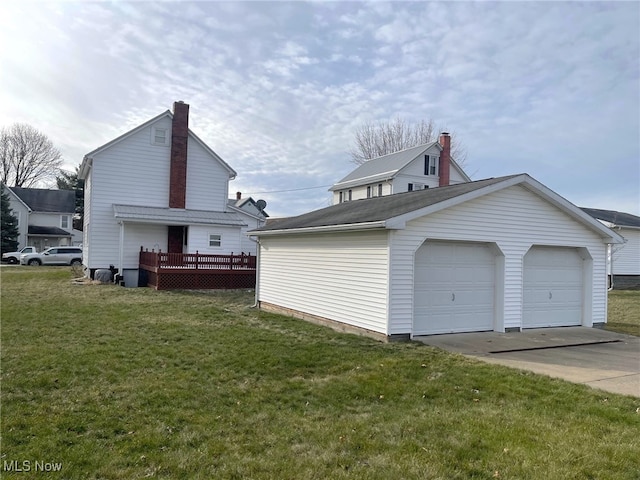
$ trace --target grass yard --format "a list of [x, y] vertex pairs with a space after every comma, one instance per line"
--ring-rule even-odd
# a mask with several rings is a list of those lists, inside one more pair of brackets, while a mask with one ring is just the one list
[[[414, 343], [384, 344], [250, 308], [252, 292], [167, 292], [96, 285], [72, 286], [70, 268], [2, 268], [1, 316], [1, 443], [2, 478], [119, 479], [150, 478], [179, 479], [640, 479], [640, 399], [601, 392], [579, 385], [482, 363]], [[15, 472], [17, 465], [30, 471]]]
[[608, 319], [606, 329], [630, 335], [640, 336], [640, 290], [614, 290], [609, 292]]

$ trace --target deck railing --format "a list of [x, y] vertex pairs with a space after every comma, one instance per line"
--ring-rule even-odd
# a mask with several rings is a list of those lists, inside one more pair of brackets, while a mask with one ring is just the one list
[[256, 275], [256, 256], [244, 253], [227, 255], [191, 253], [170, 253], [144, 250], [141, 246], [139, 261], [139, 268], [146, 280], [142, 282], [158, 290], [179, 289], [217, 289], [254, 288]]

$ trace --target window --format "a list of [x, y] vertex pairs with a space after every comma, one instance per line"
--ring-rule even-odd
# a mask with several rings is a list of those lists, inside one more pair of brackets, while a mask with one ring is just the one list
[[152, 127], [152, 131], [151, 133], [152, 137], [150, 142], [155, 145], [167, 145], [167, 129], [161, 128]]
[[437, 165], [438, 157], [434, 156], [425, 155], [425, 165], [424, 174], [427, 175], [437, 175]]
[[408, 186], [408, 192], [409, 192], [413, 191], [414, 187], [413, 183], [409, 183]]
[[348, 193], [348, 200], [351, 201], [352, 199], [352, 190], [349, 190]]
[[209, 237], [209, 247], [221, 247], [221, 235], [217, 234], [210, 234]]
[[61, 228], [66, 229], [70, 228], [69, 227], [69, 215], [61, 215]]
[[383, 194], [382, 188], [382, 184], [379, 184], [378, 187], [378, 196], [382, 196]]
[[371, 198], [371, 186], [367, 186], [367, 198]]
[[343, 198], [343, 192], [339, 192], [339, 203], [343, 203], [344, 199]]

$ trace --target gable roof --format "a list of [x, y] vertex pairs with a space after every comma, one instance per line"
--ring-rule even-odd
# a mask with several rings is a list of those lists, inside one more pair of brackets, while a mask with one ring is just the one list
[[[229, 198], [227, 203], [229, 207], [233, 208], [256, 218], [267, 218], [270, 216], [264, 210], [260, 208], [255, 200], [251, 197], [246, 197], [239, 200], [231, 198]], [[242, 207], [248, 204], [252, 205], [260, 214], [256, 215], [247, 210]]]
[[341, 203], [294, 217], [273, 220], [262, 227], [248, 232], [257, 236], [328, 231], [361, 230], [377, 228], [392, 229], [404, 229], [406, 222], [515, 185], [520, 185], [542, 197], [582, 224], [595, 231], [612, 243], [623, 243], [622, 237], [593, 218], [565, 199], [526, 174], [519, 174], [503, 177], [493, 178], [447, 186]]
[[[386, 180], [392, 178], [412, 161], [434, 146], [441, 150], [441, 145], [436, 141], [420, 145], [382, 156], [366, 161], [332, 186], [329, 190], [331, 191], [346, 188], [360, 184], [363, 182], [377, 182]], [[451, 165], [457, 169], [466, 180], [470, 182], [470, 179], [458, 164], [451, 158]]]
[[8, 187], [32, 212], [59, 213], [75, 213], [75, 191], [71, 190], [57, 190], [15, 187]]
[[606, 222], [616, 226], [620, 226], [640, 228], [640, 217], [630, 214], [611, 210], [607, 210], [587, 208], [580, 208], [585, 212], [595, 218]]
[[[169, 110], [166, 111], [149, 120], [92, 151], [86, 154], [79, 169], [78, 178], [84, 180], [94, 156], [146, 128], [163, 118], [167, 117], [173, 121], [173, 113]], [[206, 144], [190, 129], [188, 129], [189, 136], [198, 143], [226, 169], [229, 173], [229, 178], [232, 179], [237, 176], [237, 172]]]

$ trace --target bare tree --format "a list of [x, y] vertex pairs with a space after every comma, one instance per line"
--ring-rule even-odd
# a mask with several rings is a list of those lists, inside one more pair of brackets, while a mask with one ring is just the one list
[[[360, 165], [373, 158], [435, 141], [439, 132], [446, 129], [436, 129], [434, 122], [430, 119], [427, 121], [423, 120], [417, 123], [410, 123], [399, 117], [389, 122], [365, 123], [356, 129], [355, 134], [354, 145], [350, 151], [351, 161], [356, 164]], [[452, 156], [459, 165], [464, 165], [467, 156], [466, 150], [454, 134], [451, 134]]]
[[61, 154], [48, 137], [33, 127], [27, 124], [16, 123], [9, 127], [3, 128], [0, 132], [0, 167], [1, 181], [6, 185], [29, 188], [41, 181], [55, 178], [63, 159]]

